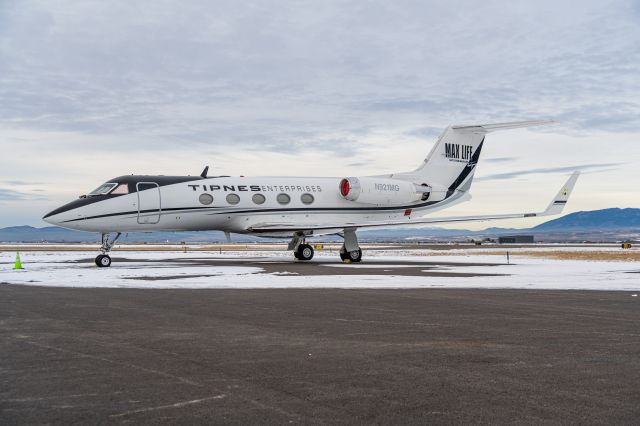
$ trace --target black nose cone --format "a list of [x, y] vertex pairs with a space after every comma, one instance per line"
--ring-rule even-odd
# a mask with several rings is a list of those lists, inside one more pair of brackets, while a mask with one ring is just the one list
[[93, 196], [91, 197], [81, 198], [77, 199], [58, 208], [50, 212], [43, 217], [45, 220], [50, 217], [58, 214], [70, 211], [77, 208], [81, 207], [101, 201], [106, 198], [102, 196]]

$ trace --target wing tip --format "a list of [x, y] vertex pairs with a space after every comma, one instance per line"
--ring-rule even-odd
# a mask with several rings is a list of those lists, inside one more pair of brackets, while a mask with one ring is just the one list
[[547, 208], [540, 216], [556, 215], [561, 214], [569, 199], [573, 191], [575, 185], [580, 174], [580, 170], [575, 170], [570, 176], [553, 199]]

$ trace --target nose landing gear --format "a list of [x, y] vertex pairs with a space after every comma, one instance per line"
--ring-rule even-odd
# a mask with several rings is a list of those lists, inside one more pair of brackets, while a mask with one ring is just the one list
[[109, 267], [111, 264], [111, 257], [107, 254], [112, 248], [115, 243], [121, 235], [119, 231], [112, 240], [109, 240], [110, 233], [102, 233], [102, 244], [100, 250], [103, 253], [95, 258], [95, 264], [99, 267]]

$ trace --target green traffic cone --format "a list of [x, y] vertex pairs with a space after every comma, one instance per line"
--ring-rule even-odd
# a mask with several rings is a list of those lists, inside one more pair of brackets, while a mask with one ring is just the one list
[[23, 269], [20, 257], [19, 252], [16, 252], [16, 257], [14, 266], [14, 270], [18, 270]]

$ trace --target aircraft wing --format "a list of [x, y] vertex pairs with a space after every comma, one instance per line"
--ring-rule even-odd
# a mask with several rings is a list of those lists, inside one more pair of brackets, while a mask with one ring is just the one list
[[579, 171], [575, 171], [563, 186], [545, 210], [540, 212], [469, 216], [461, 216], [430, 218], [418, 218], [412, 219], [408, 216], [406, 219], [393, 221], [348, 222], [325, 224], [278, 223], [266, 224], [257, 224], [249, 228], [248, 231], [258, 233], [301, 231], [315, 231], [377, 227], [402, 226], [424, 224], [434, 224], [464, 222], [477, 222], [504, 219], [537, 217], [555, 215], [560, 214], [567, 202], [579, 175]]

